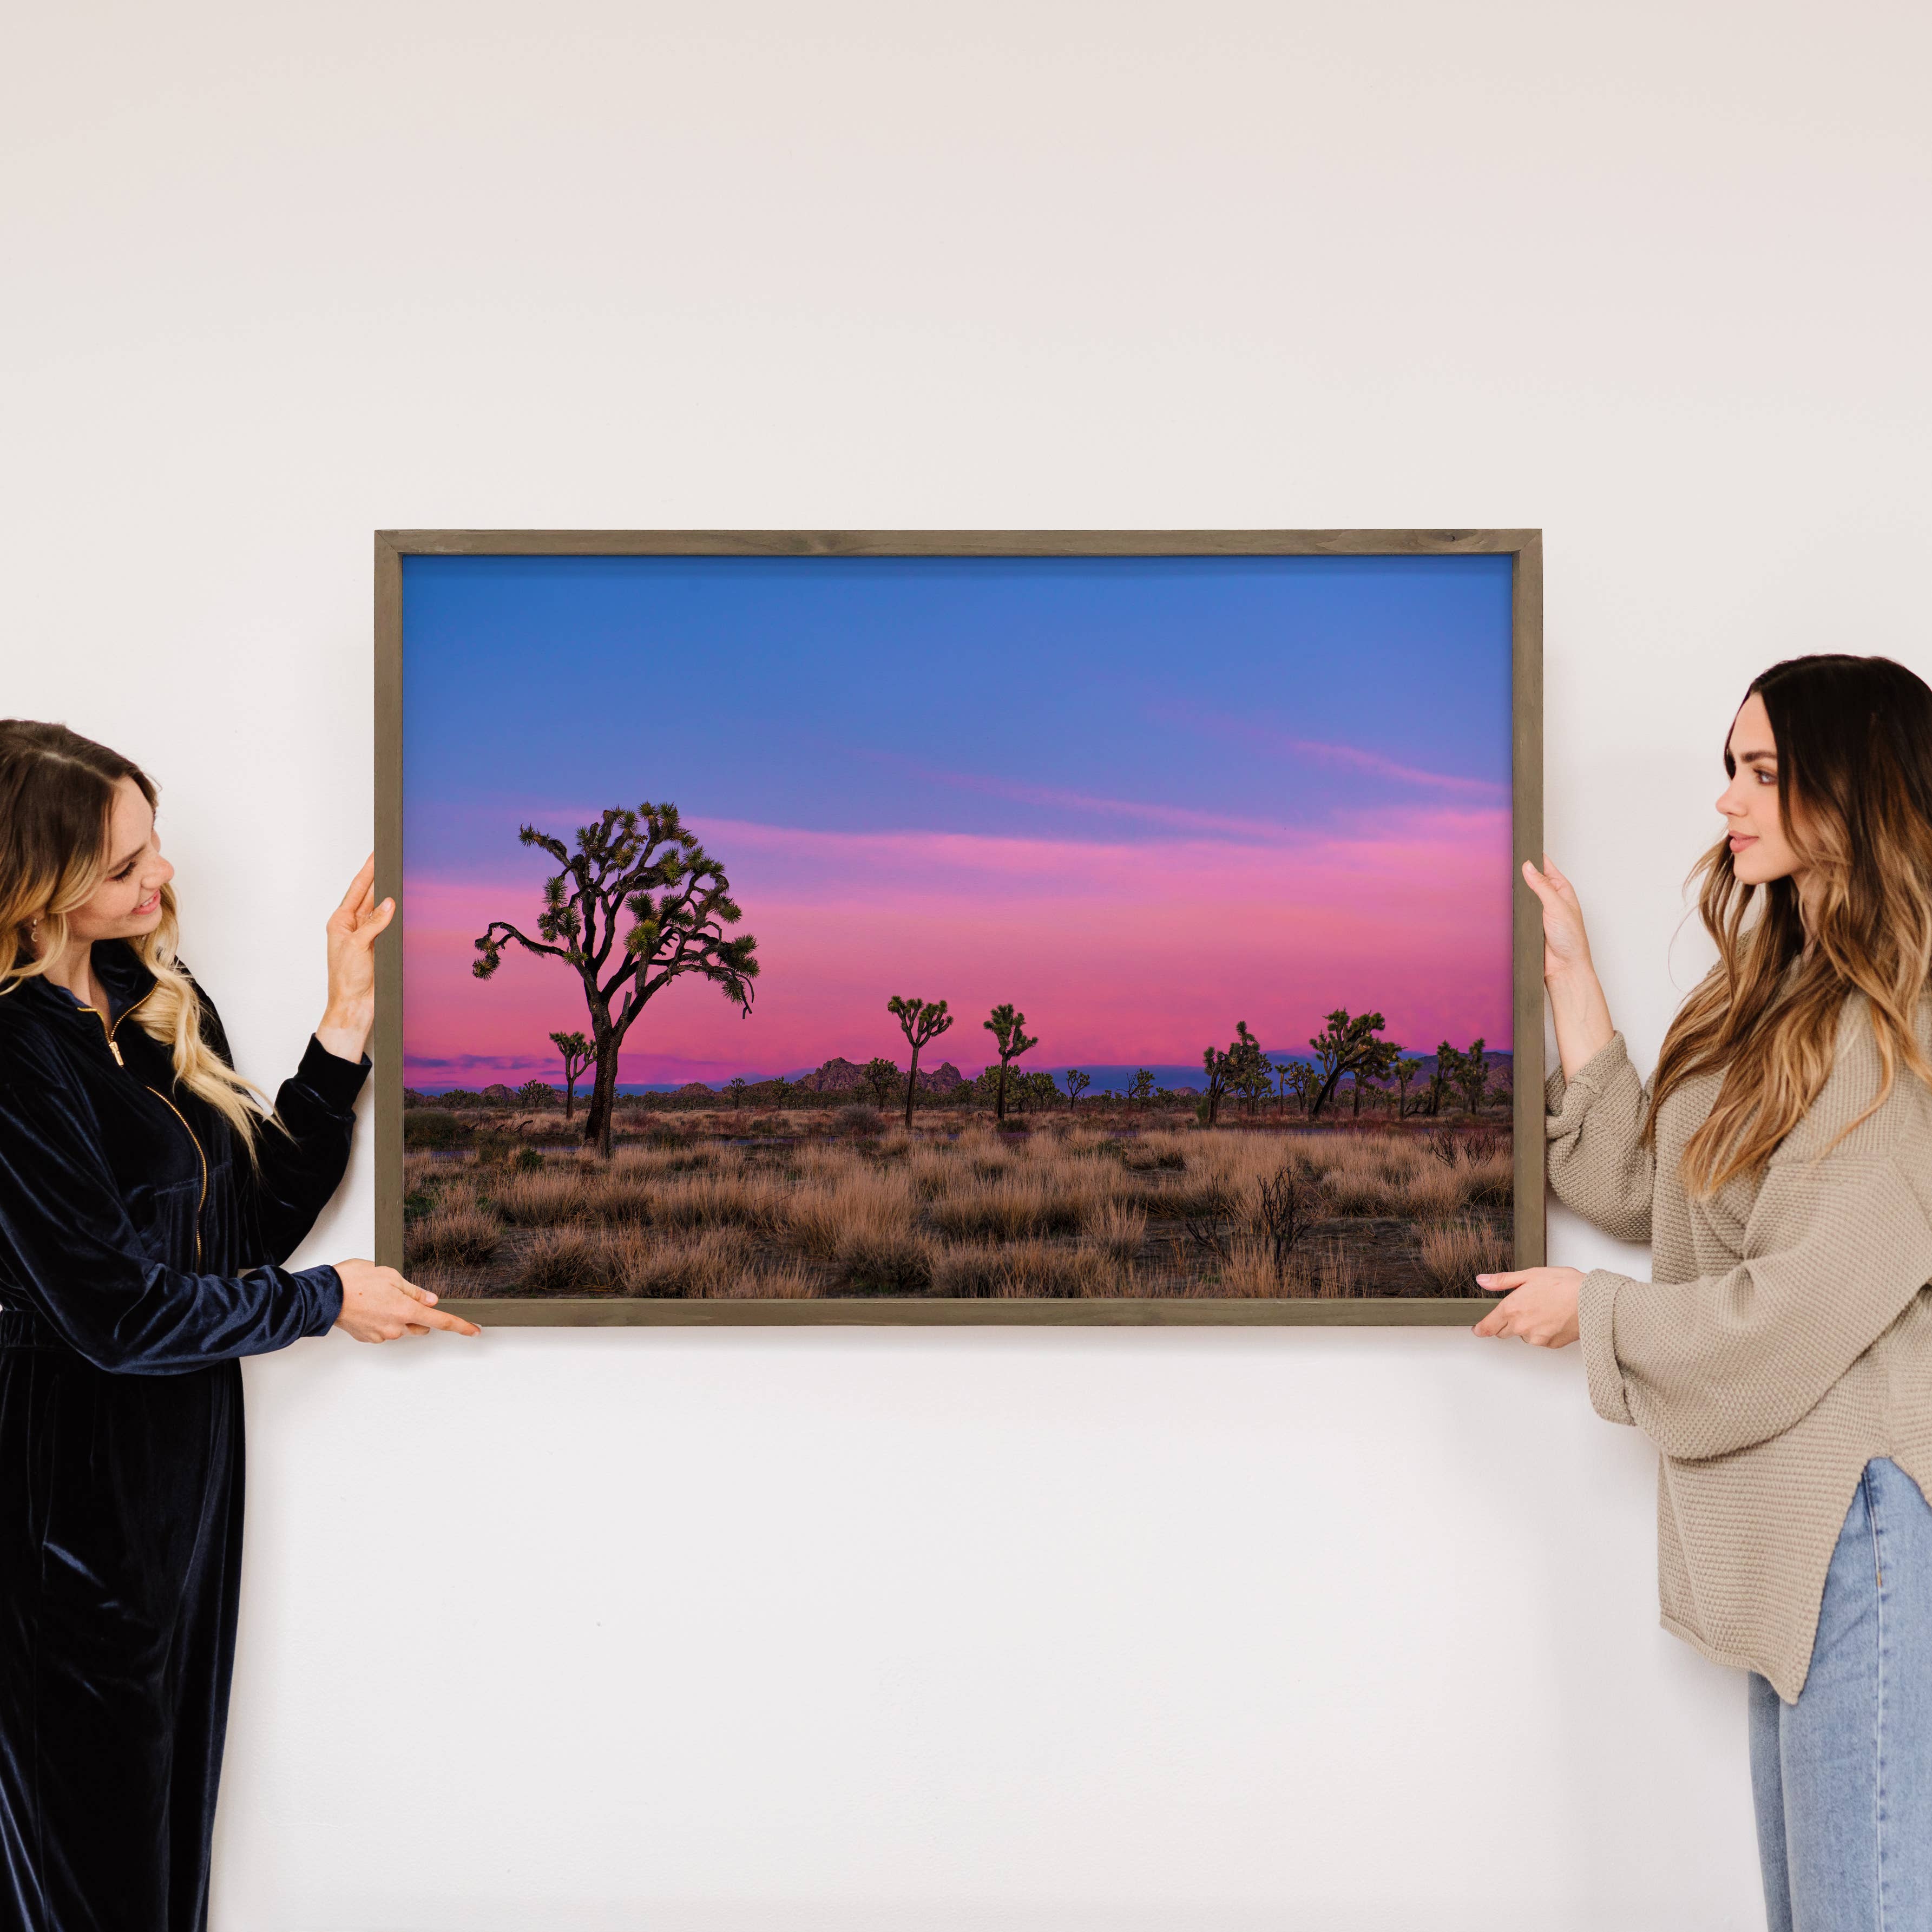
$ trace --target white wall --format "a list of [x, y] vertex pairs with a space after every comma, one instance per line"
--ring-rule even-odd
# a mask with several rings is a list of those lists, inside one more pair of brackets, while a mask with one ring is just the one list
[[[1886, 649], [1932, 672], [1923, 598], [1927, 511], [1925, 10], [1889, 4], [1028, 5], [207, 4], [142, 9], [78, 1], [13, 14], [0, 80], [0, 536], [7, 710], [67, 719], [159, 775], [191, 962], [221, 998], [247, 1067], [279, 1079], [320, 1010], [322, 919], [370, 843], [370, 540], [375, 526], [1542, 525], [1547, 534], [1550, 847], [1580, 884], [1614, 1010], [1646, 1063], [1702, 955], [1677, 887], [1714, 823], [1720, 739], [1748, 676], [1808, 648]], [[938, 1932], [938, 1928], [1716, 1932], [1760, 1923], [1744, 1769], [1742, 1685], [1656, 1628], [1649, 1452], [1589, 1412], [1577, 1360], [1439, 1333], [506, 1332], [370, 1350], [336, 1336], [252, 1364], [248, 1577], [218, 1858], [217, 1932]], [[368, 1251], [372, 1148], [364, 1134], [352, 1177], [302, 1258]], [[1611, 1246], [1558, 1217], [1555, 1258], [1590, 1264]], [[572, 699], [560, 692], [542, 728], [566, 746]]]

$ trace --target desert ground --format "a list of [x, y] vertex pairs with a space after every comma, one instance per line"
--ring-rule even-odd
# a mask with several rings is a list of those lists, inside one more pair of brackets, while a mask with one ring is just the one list
[[1508, 1132], [1476, 1123], [1315, 1126], [1238, 1122], [1205, 1129], [1184, 1112], [1137, 1118], [1038, 1114], [998, 1130], [988, 1114], [922, 1109], [910, 1132], [867, 1106], [806, 1112], [684, 1112], [629, 1120], [608, 1163], [577, 1148], [562, 1114], [527, 1114], [440, 1135], [425, 1112], [406, 1136], [405, 1265], [412, 1279], [446, 1297], [633, 1296], [777, 1299], [833, 1296], [1335, 1298], [1474, 1295], [1474, 1273], [1509, 1265], [1512, 1162]]

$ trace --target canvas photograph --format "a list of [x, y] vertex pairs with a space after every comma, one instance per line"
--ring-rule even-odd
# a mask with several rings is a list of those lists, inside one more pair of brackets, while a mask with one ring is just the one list
[[401, 554], [394, 614], [400, 1009], [389, 1052], [400, 1102], [401, 1266], [446, 1300], [495, 1304], [956, 1308], [1054, 1304], [1060, 1312], [1423, 1304], [1474, 1298], [1474, 1274], [1517, 1264], [1516, 788], [1522, 588], [1513, 550], [1391, 554]]

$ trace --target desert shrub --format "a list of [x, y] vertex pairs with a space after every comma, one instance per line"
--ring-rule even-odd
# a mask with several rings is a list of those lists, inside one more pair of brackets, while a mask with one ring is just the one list
[[604, 1237], [571, 1228], [550, 1228], [539, 1232], [524, 1252], [516, 1286], [520, 1292], [536, 1294], [597, 1294], [612, 1292], [617, 1282], [619, 1257]]
[[1476, 1274], [1506, 1270], [1510, 1265], [1510, 1243], [1501, 1232], [1479, 1220], [1463, 1218], [1434, 1224], [1424, 1230], [1420, 1243], [1420, 1262], [1424, 1273], [1438, 1294], [1474, 1298], [1482, 1292], [1472, 1279]]
[[406, 1111], [404, 1124], [405, 1149], [447, 1149], [466, 1145], [472, 1138], [472, 1128], [450, 1112], [440, 1108], [419, 1107]]
[[502, 1227], [496, 1218], [472, 1205], [440, 1208], [407, 1226], [405, 1234], [405, 1258], [410, 1266], [429, 1262], [450, 1265], [475, 1266], [488, 1262], [502, 1239]]
[[834, 1131], [854, 1135], [877, 1133], [883, 1125], [883, 1117], [878, 1108], [868, 1102], [852, 1102], [838, 1107], [833, 1117]]

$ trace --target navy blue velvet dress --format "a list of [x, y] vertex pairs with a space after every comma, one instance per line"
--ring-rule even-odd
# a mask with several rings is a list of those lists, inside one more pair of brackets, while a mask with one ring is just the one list
[[[106, 1016], [41, 978], [19, 982], [0, 999], [0, 1921], [4, 1932], [202, 1932], [207, 1921], [209, 1855], [236, 1636], [243, 1514], [244, 1420], [239, 1358], [328, 1332], [340, 1310], [341, 1282], [333, 1267], [283, 1267], [344, 1176], [356, 1098], [370, 1063], [343, 1060], [313, 1039], [276, 1102], [291, 1135], [264, 1130], [258, 1178], [221, 1114], [175, 1082], [170, 1052], [128, 1018], [154, 981], [129, 946], [97, 942], [93, 970], [111, 998]], [[228, 1060], [218, 1016], [202, 994], [204, 1040]]]

